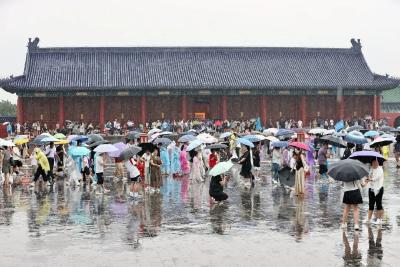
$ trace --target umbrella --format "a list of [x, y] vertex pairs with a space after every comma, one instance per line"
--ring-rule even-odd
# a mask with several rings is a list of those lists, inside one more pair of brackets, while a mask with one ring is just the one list
[[384, 138], [393, 140], [394, 141], [397, 139], [392, 135], [388, 134], [384, 134], [380, 136], [380, 138]]
[[8, 140], [2, 139], [0, 137], [0, 147], [12, 147], [16, 145], [12, 142]]
[[362, 179], [364, 177], [368, 175], [369, 173], [365, 165], [359, 161], [352, 159], [344, 159], [346, 160], [341, 160], [331, 165], [327, 174], [334, 179], [338, 181], [349, 182]]
[[234, 133], [232, 132], [225, 132], [223, 133], [218, 137], [223, 139], [229, 137]]
[[211, 149], [209, 150], [214, 149], [224, 149], [228, 148], [228, 146], [224, 144], [213, 144], [206, 146], [206, 149]]
[[343, 137], [347, 135], [348, 133], [344, 130], [340, 130], [342, 131], [333, 134], [333, 136], [339, 137]]
[[41, 140], [41, 143], [45, 143], [54, 142], [60, 141], [58, 139], [53, 137], [54, 136], [48, 136], [50, 137], [46, 137]]
[[272, 142], [279, 141], [279, 139], [274, 136], [268, 136], [267, 135], [266, 140], [268, 140]]
[[280, 129], [276, 132], [275, 136], [279, 137], [280, 136], [290, 136], [294, 134], [295, 132], [291, 130], [285, 129]]
[[110, 144], [102, 144], [98, 146], [94, 149], [95, 152], [100, 153], [107, 153], [119, 151], [117, 150], [119, 149], [114, 146]]
[[264, 129], [263, 134], [268, 135], [277, 135], [275, 134], [279, 131], [278, 130], [277, 128], [269, 128], [265, 130]]
[[124, 143], [121, 142], [117, 143], [116, 143], [112, 145], [118, 149], [117, 151], [108, 153], [110, 157], [111, 157], [115, 158], [120, 157], [121, 152], [127, 148], [128, 148], [128, 145]]
[[72, 134], [74, 135], [69, 135], [67, 138], [68, 141], [72, 141], [76, 136], [77, 138], [77, 135]]
[[101, 140], [90, 144], [89, 147], [89, 148], [93, 148], [103, 144], [107, 144], [110, 142], [106, 140]]
[[385, 159], [380, 153], [373, 151], [358, 151], [353, 153], [352, 153], [349, 158], [361, 161], [363, 163], [372, 163], [372, 161], [377, 160], [381, 166], [385, 160]]
[[158, 138], [154, 140], [153, 143], [158, 144], [165, 145], [165, 146], [170, 144], [171, 143], [173, 142], [169, 139], [167, 138]]
[[56, 145], [62, 145], [69, 144], [69, 141], [67, 140], [59, 140], [53, 143]]
[[40, 134], [42, 135], [47, 136], [52, 136], [50, 133], [46, 132], [44, 133]]
[[310, 148], [307, 144], [300, 142], [292, 142], [288, 144], [290, 145], [289, 146], [300, 149], [307, 151], [308, 151], [312, 150]]
[[40, 135], [35, 138], [34, 139], [32, 142], [32, 143], [37, 144], [41, 144], [41, 140], [47, 137], [46, 135]]
[[133, 131], [129, 132], [126, 136], [126, 139], [130, 140], [134, 140], [139, 138], [141, 134], [140, 132]]
[[352, 126], [347, 129], [348, 132], [354, 131], [358, 131], [363, 129], [363, 127], [359, 125], [354, 125], [356, 126]]
[[53, 136], [53, 137], [57, 139], [66, 139], [66, 136], [65, 135], [61, 133], [58, 133]]
[[271, 143], [272, 148], [273, 147], [280, 148], [288, 147], [289, 143], [290, 142], [284, 141], [275, 141]]
[[29, 139], [27, 138], [22, 138], [20, 139], [15, 139], [14, 142], [15, 145], [20, 145], [25, 144], [29, 142]]
[[74, 146], [69, 149], [68, 154], [72, 156], [73, 157], [79, 157], [89, 155], [91, 151], [85, 147], [78, 146]]
[[220, 162], [213, 167], [209, 172], [210, 177], [211, 176], [215, 176], [220, 175], [228, 171], [232, 168], [234, 164], [230, 161], [225, 161], [227, 162]]
[[143, 149], [140, 151], [146, 152], [147, 150], [151, 152], [153, 152], [157, 147], [152, 143], [140, 143], [142, 144], [137, 145]]
[[400, 131], [400, 126], [395, 129], [391, 130], [391, 132], [399, 133]]
[[344, 141], [339, 137], [337, 137], [332, 135], [328, 135], [320, 138], [319, 139], [320, 142], [327, 143], [333, 146], [344, 148], [348, 147], [347, 146], [345, 141]]
[[290, 167], [287, 166], [283, 168], [278, 172], [280, 183], [285, 185], [289, 187], [293, 187], [295, 183], [295, 172], [292, 172]]
[[390, 132], [395, 129], [395, 128], [388, 126], [382, 126], [380, 129], [381, 131], [386, 132]]
[[363, 134], [357, 131], [353, 131], [349, 133], [344, 137], [344, 138], [346, 142], [357, 144], [363, 144], [368, 143], [368, 141], [363, 135]]
[[254, 146], [254, 144], [250, 141], [246, 139], [242, 138], [239, 138], [235, 141], [239, 144], [240, 144], [253, 148]]
[[87, 136], [81, 135], [79, 135], [75, 137], [70, 140], [70, 142], [74, 141], [79, 142], [83, 142], [81, 143], [89, 141], [89, 138]]
[[10, 124], [10, 122], [5, 122], [1, 125], [6, 125]]
[[337, 132], [333, 129], [327, 129], [329, 130], [325, 130], [322, 135], [325, 135], [323, 136], [328, 135], [332, 135], [336, 133]]
[[88, 137], [90, 142], [92, 143], [104, 140], [104, 138], [99, 134], [90, 134]]
[[150, 136], [153, 135], [153, 134], [158, 132], [162, 132], [162, 130], [158, 128], [154, 128], [152, 129], [147, 133], [149, 137]]
[[310, 134], [317, 135], [322, 135], [327, 131], [323, 128], [315, 128], [311, 129], [308, 133]]
[[255, 142], [259, 142], [263, 139], [260, 139], [258, 136], [254, 135], [247, 135], [243, 137], [245, 139], [250, 140], [248, 141], [255, 143]]
[[191, 135], [188, 134], [188, 135], [181, 136], [178, 140], [178, 142], [182, 143], [186, 143], [194, 140], [197, 138], [195, 136]]
[[193, 150], [194, 149], [203, 144], [204, 143], [200, 140], [196, 139], [197, 140], [192, 141], [188, 146], [186, 150], [189, 151]]
[[194, 130], [192, 130], [185, 132], [181, 133], [181, 135], [191, 135], [196, 136], [197, 134], [198, 133]]
[[159, 133], [160, 136], [168, 135], [172, 135], [175, 133], [168, 131], [164, 131]]
[[371, 131], [366, 131], [368, 132], [364, 133], [364, 137], [375, 138], [373, 137], [379, 136], [379, 132], [373, 130], [369, 130]]
[[381, 138], [378, 138], [371, 143], [370, 146], [372, 148], [376, 147], [380, 147], [389, 145], [395, 141], [391, 138], [385, 138], [379, 137]]
[[132, 146], [127, 148], [121, 152], [119, 157], [124, 160], [128, 160], [136, 155], [141, 151], [142, 151], [142, 147]]

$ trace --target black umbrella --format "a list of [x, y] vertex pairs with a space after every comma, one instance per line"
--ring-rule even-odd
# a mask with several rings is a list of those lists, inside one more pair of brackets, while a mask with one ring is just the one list
[[293, 187], [295, 183], [295, 172], [291, 170], [291, 168], [286, 166], [286, 167], [283, 168], [278, 172], [280, 183], [286, 185], [290, 187]]
[[152, 143], [142, 143], [138, 145], [138, 146], [142, 148], [142, 152], [144, 152], [148, 151], [152, 152], [157, 148], [156, 145], [155, 145]]
[[357, 160], [351, 159], [346, 159], [335, 163], [331, 165], [327, 174], [337, 181], [349, 182], [359, 180], [361, 179], [369, 174], [368, 170], [364, 164]]
[[94, 148], [102, 144], [109, 144], [110, 142], [106, 140], [100, 140], [95, 142], [90, 144], [89, 147], [90, 148]]
[[141, 134], [141, 133], [136, 131], [132, 131], [130, 132], [126, 135], [126, 139], [130, 140], [134, 140], [139, 138]]
[[346, 142], [344, 141], [340, 138], [335, 136], [329, 135], [325, 136], [324, 136], [320, 138], [319, 137], [319, 141], [323, 143], [327, 143], [333, 146], [344, 148], [346, 148]]
[[214, 149], [224, 149], [228, 148], [228, 146], [224, 144], [216, 143], [218, 144], [212, 144], [205, 147], [205, 149], [211, 149], [209, 150]]
[[127, 160], [138, 154], [142, 149], [141, 147], [133, 146], [122, 151], [119, 158], [123, 160]]
[[88, 134], [89, 142], [92, 143], [104, 140], [104, 138], [99, 134], [90, 134], [89, 136]]

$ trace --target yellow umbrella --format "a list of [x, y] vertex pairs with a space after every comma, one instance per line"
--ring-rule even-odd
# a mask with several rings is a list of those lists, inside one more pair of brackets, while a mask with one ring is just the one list
[[14, 144], [16, 145], [20, 145], [25, 144], [29, 142], [29, 139], [25, 138], [20, 139], [14, 140]]
[[69, 143], [69, 141], [67, 140], [58, 140], [60, 141], [56, 141], [55, 144], [58, 145], [64, 145]]

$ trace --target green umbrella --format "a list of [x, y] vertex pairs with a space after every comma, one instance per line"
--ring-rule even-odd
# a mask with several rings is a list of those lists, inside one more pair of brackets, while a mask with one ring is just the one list
[[59, 140], [66, 139], [66, 136], [65, 135], [61, 133], [58, 133], [56, 134], [52, 137], [59, 139]]
[[220, 175], [228, 171], [232, 168], [234, 164], [230, 161], [225, 161], [227, 162], [221, 162], [217, 164], [210, 170], [209, 175], [211, 176], [215, 176]]

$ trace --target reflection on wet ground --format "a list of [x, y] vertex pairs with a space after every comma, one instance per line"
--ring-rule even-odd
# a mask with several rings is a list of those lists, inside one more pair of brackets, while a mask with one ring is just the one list
[[[140, 202], [134, 202], [125, 196], [129, 186], [121, 180], [107, 183], [112, 190], [110, 195], [98, 196], [83, 189], [66, 187], [62, 179], [58, 181], [53, 191], [37, 196], [26, 187], [15, 188], [12, 193], [0, 192], [0, 258], [3, 266], [38, 265], [53, 265], [62, 262], [66, 265], [119, 265], [160, 266], [203, 265], [242, 266], [246, 263], [261, 267], [266, 260], [277, 267], [285, 264], [301, 266], [321, 263], [325, 266], [337, 265], [396, 266], [399, 261], [398, 251], [400, 218], [399, 214], [400, 204], [399, 193], [400, 185], [399, 172], [390, 161], [385, 170], [386, 174], [384, 202], [385, 212], [385, 223], [381, 228], [364, 226], [358, 234], [351, 230], [343, 234], [339, 227], [342, 209], [341, 200], [341, 189], [339, 184], [320, 184], [313, 174], [307, 181], [305, 199], [296, 199], [290, 191], [271, 185], [269, 172], [264, 172], [262, 181], [251, 190], [246, 190], [237, 185], [237, 179], [233, 178], [226, 189], [230, 199], [225, 205], [210, 205], [208, 194], [208, 183], [192, 184], [187, 177], [176, 178], [166, 177], [161, 193], [146, 194]], [[361, 219], [365, 218], [368, 198], [365, 197]], [[264, 169], [271, 168], [266, 164]]]

